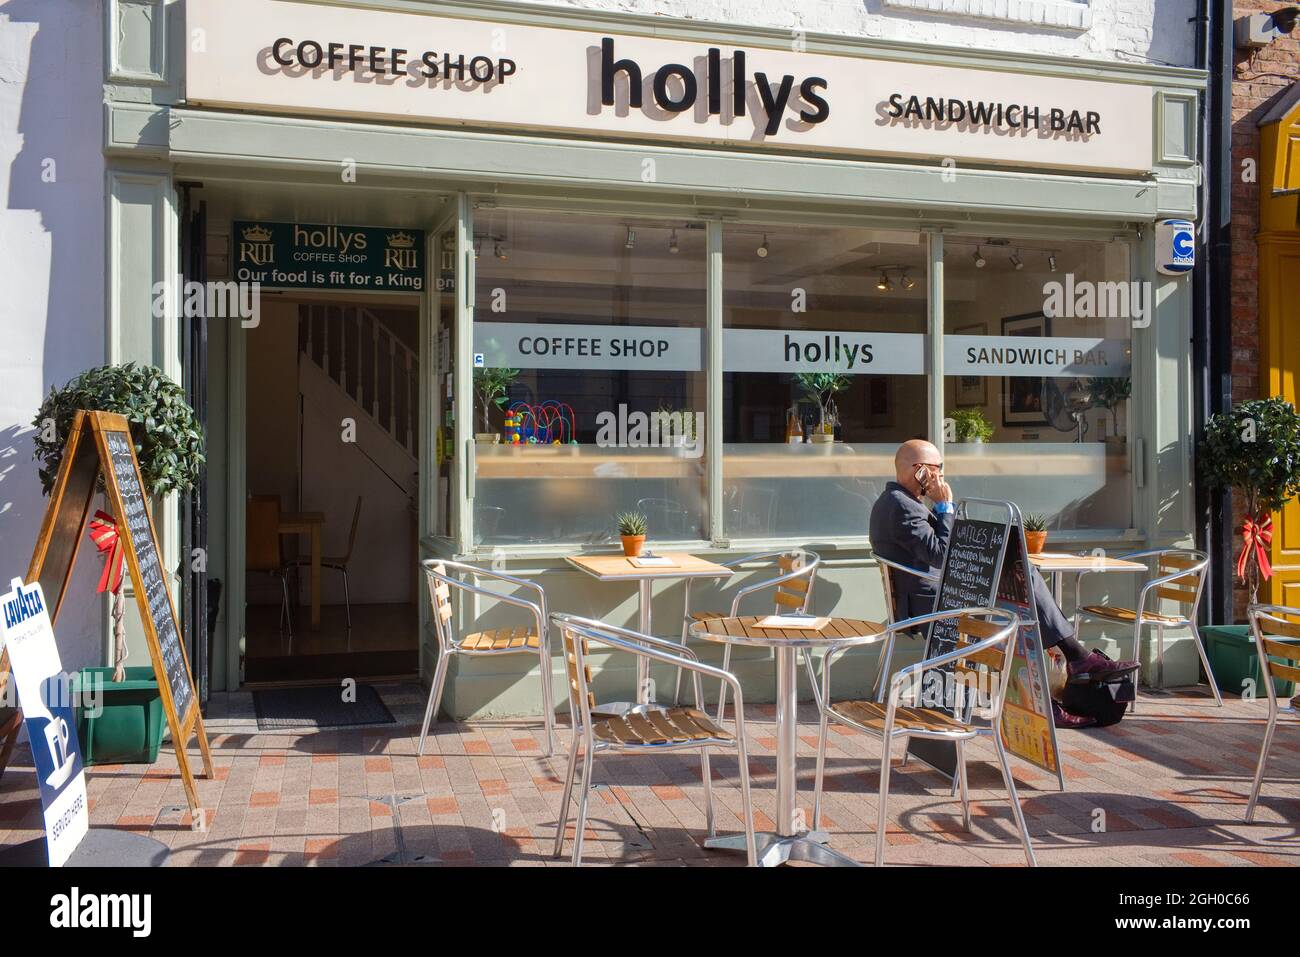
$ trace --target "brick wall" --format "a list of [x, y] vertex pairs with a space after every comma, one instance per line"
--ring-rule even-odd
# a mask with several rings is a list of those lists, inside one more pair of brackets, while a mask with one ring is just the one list
[[[1235, 170], [1232, 194], [1232, 388], [1234, 401], [1261, 397], [1260, 336], [1258, 305], [1258, 251], [1255, 238], [1259, 228], [1259, 182], [1244, 180], [1244, 162], [1251, 159], [1258, 173], [1259, 153], [1258, 119], [1268, 110], [1279, 93], [1300, 79], [1300, 27], [1289, 36], [1275, 41], [1257, 52], [1252, 59], [1238, 51], [1233, 87], [1232, 152]], [[1273, 0], [1235, 0], [1234, 19], [1254, 13], [1270, 13], [1288, 4]], [[1240, 584], [1235, 591], [1235, 609], [1238, 621], [1244, 621], [1248, 594]], [[1239, 505], [1234, 509], [1234, 527], [1239, 528], [1244, 516]]]

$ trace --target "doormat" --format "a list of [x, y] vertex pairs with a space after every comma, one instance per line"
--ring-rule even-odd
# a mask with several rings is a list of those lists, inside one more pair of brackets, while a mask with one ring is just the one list
[[342, 684], [322, 686], [257, 690], [253, 692], [254, 706], [259, 730], [265, 731], [310, 728], [329, 728], [397, 723], [373, 686], [359, 683], [355, 688], [355, 700], [345, 700]]

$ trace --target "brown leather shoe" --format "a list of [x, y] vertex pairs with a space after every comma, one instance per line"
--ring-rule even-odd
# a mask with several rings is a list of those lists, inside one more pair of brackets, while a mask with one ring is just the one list
[[1111, 659], [1103, 653], [1095, 649], [1082, 659], [1068, 664], [1068, 671], [1072, 678], [1085, 677], [1094, 682], [1104, 682], [1122, 677], [1138, 670], [1139, 661], [1117, 661]]
[[1053, 718], [1055, 727], [1059, 729], [1082, 729], [1094, 726], [1098, 723], [1095, 718], [1088, 716], [1077, 716], [1065, 711], [1058, 702], [1053, 701]]

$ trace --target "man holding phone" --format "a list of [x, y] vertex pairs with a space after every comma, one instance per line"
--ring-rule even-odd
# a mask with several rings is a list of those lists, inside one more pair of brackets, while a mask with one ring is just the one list
[[[888, 483], [871, 510], [869, 529], [873, 550], [887, 560], [936, 576], [943, 564], [954, 519], [953, 493], [943, 474], [943, 460], [935, 445], [917, 438], [901, 444], [895, 455], [895, 480]], [[1063, 616], [1041, 574], [1031, 567], [1031, 581], [1038, 610], [1043, 648], [1059, 647], [1066, 659], [1071, 676], [1089, 674], [1097, 681], [1138, 670], [1137, 661], [1113, 661], [1095, 651], [1089, 653], [1077, 640], [1069, 621]], [[896, 606], [894, 610], [896, 620], [932, 612], [938, 592], [935, 584], [915, 576], [897, 573], [892, 580]], [[1053, 702], [1057, 727], [1080, 728], [1096, 724], [1095, 719], [1070, 715]]]

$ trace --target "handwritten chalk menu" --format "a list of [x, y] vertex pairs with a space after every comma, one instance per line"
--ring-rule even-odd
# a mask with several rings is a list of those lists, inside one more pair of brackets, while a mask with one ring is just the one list
[[[958, 517], [954, 523], [943, 568], [935, 611], [947, 611], [967, 607], [986, 607], [992, 604], [1007, 538], [1007, 524], [974, 520]], [[932, 623], [927, 640], [926, 657], [932, 657], [952, 651], [959, 638], [955, 619]]]
[[[78, 410], [75, 415], [26, 579], [28, 583], [39, 582], [45, 595], [51, 596], [50, 617], [54, 626], [85, 535], [86, 522], [99, 491], [95, 478], [102, 474], [104, 497], [117, 523], [119, 538], [131, 579], [191, 815], [191, 826], [205, 828], [188, 752], [191, 735], [197, 737], [206, 777], [213, 777], [211, 754], [190, 672], [132, 440], [128, 420], [119, 414]], [[4, 687], [7, 653], [0, 657], [0, 692]]]
[[136, 585], [144, 593], [149, 621], [157, 637], [175, 711], [182, 718], [188, 714], [194, 695], [170, 596], [157, 548], [129, 432], [103, 432], [111, 466], [121, 498], [122, 513], [116, 516], [120, 527], [119, 534], [128, 533], [135, 550], [139, 575]]

